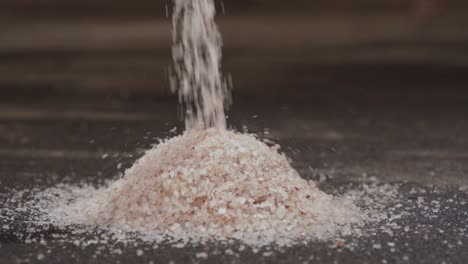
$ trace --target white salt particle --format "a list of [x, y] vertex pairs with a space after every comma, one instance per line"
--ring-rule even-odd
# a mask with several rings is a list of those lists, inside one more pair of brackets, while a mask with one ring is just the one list
[[185, 246], [185, 244], [183, 243], [176, 243], [178, 244], [173, 244], [172, 247], [177, 248], [184, 248]]
[[381, 244], [374, 244], [371, 246], [375, 249], [381, 249], [382, 248]]
[[143, 250], [139, 249], [137, 249], [136, 254], [138, 256], [142, 256], [144, 254]]
[[205, 252], [198, 252], [200, 253], [196, 253], [196, 258], [208, 259], [206, 258], [208, 258], [208, 254]]

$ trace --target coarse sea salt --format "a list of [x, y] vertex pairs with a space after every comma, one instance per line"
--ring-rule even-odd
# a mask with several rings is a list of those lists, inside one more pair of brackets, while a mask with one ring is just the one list
[[105, 187], [95, 189], [67, 204], [49, 209], [47, 213], [55, 222], [65, 225], [75, 224], [96, 225], [122, 231], [137, 231], [143, 234], [159, 234], [182, 240], [227, 239], [235, 239], [251, 245], [274, 244], [286, 244], [297, 240], [318, 239], [330, 239], [350, 232], [351, 225], [362, 223], [362, 216], [359, 209], [349, 200], [334, 197], [319, 190], [314, 182], [303, 179], [290, 165], [286, 157], [278, 152], [278, 146], [268, 146], [251, 135], [225, 130], [209, 129], [188, 131], [181, 135], [167, 140], [150, 150], [129, 169], [122, 178]]

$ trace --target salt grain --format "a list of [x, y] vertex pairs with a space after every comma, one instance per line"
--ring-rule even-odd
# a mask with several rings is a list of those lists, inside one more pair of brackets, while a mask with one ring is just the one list
[[177, 248], [184, 248], [185, 246], [185, 244], [183, 243], [175, 243], [177, 244], [173, 244], [172, 247]]

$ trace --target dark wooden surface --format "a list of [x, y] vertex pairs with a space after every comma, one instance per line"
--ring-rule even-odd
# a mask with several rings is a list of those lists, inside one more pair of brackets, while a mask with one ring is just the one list
[[[338, 106], [300, 105], [283, 100], [272, 104], [257, 102], [253, 104], [237, 96], [229, 113], [229, 125], [241, 130], [244, 124], [253, 132], [261, 132], [268, 127], [272, 138], [284, 143], [284, 148], [292, 157], [298, 169], [308, 175], [308, 165], [318, 169], [333, 170], [337, 177], [346, 181], [357, 179], [364, 173], [375, 175], [385, 182], [409, 181], [425, 185], [435, 184], [439, 186], [468, 186], [468, 140], [466, 136], [468, 125], [466, 118], [468, 111], [467, 107], [433, 106], [382, 106], [358, 107], [348, 104]], [[72, 166], [66, 174], [81, 168], [74, 165], [75, 153], [88, 153], [76, 156], [78, 162], [89, 159], [94, 166], [112, 167], [116, 160], [101, 160], [102, 153], [130, 153], [150, 147], [156, 137], [167, 136], [172, 127], [178, 127], [179, 133], [184, 128], [178, 119], [176, 98], [170, 101], [148, 101], [132, 102], [117, 100], [92, 100], [75, 97], [67, 98], [44, 99], [32, 101], [3, 102], [0, 106], [0, 155], [5, 158], [1, 177], [17, 174], [39, 172], [34, 166], [9, 168], [8, 163], [19, 157], [17, 164], [26, 163], [28, 159], [53, 157], [56, 150], [62, 154], [56, 157], [60, 164]], [[94, 174], [101, 169], [91, 166], [90, 170], [79, 174], [88, 175]], [[297, 157], [288, 150], [301, 150]], [[55, 166], [54, 159], [42, 164]], [[116, 173], [111, 169], [108, 176]]]
[[[7, 263], [117, 263], [171, 263], [284, 263], [381, 263], [385, 260], [389, 263], [466, 263], [468, 259], [467, 243], [468, 187], [468, 120], [468, 109], [449, 107], [360, 107], [346, 106], [334, 107], [300, 106], [283, 101], [270, 105], [260, 103], [248, 104], [238, 97], [229, 116], [230, 125], [239, 128], [245, 125], [253, 132], [261, 132], [268, 127], [271, 138], [280, 143], [302, 177], [319, 181], [324, 176], [327, 180], [320, 183], [320, 188], [329, 192], [355, 187], [372, 177], [381, 183], [399, 186], [401, 209], [414, 204], [417, 198], [440, 203], [441, 210], [428, 219], [422, 208], [415, 208], [395, 223], [409, 228], [396, 230], [392, 236], [382, 231], [367, 237], [346, 240], [358, 244], [354, 250], [335, 248], [332, 243], [317, 242], [274, 251], [272, 256], [263, 256], [263, 251], [255, 253], [247, 249], [237, 255], [225, 254], [226, 248], [235, 250], [239, 245], [210, 244], [179, 249], [163, 243], [155, 250], [153, 242], [126, 246], [111, 242], [106, 246], [92, 245], [85, 248], [75, 246], [72, 241], [96, 239], [97, 234], [74, 234], [69, 230], [43, 229], [30, 230], [36, 226], [28, 222], [27, 212], [22, 212], [13, 220], [0, 215], [0, 227], [7, 225], [10, 229], [0, 229], [0, 263]], [[96, 101], [76, 97], [2, 103], [0, 110], [0, 207], [5, 208], [4, 200], [12, 189], [52, 186], [60, 182], [77, 183], [98, 183], [114, 177], [132, 164], [139, 155], [160, 137], [172, 135], [169, 131], [175, 126], [180, 129], [175, 101], [156, 102]], [[46, 243], [26, 242], [28, 237], [42, 237]], [[197, 259], [194, 254], [205, 251], [209, 253], [208, 259]], [[424, 189], [425, 193], [414, 194], [413, 189]], [[137, 249], [144, 250], [144, 255], [136, 256]], [[373, 247], [376, 243], [383, 246], [380, 250]], [[122, 250], [121, 254], [114, 253], [116, 248]], [[392, 248], [387, 242], [396, 243]]]

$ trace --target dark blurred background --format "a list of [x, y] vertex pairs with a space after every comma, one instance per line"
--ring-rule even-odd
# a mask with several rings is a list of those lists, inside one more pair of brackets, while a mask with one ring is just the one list
[[[463, 0], [291, 0], [287, 1], [267, 0], [225, 0], [216, 2], [218, 13], [217, 19], [224, 38], [224, 50], [223, 71], [233, 75], [235, 97], [245, 101], [261, 99], [265, 102], [291, 101], [300, 103], [380, 105], [465, 105], [468, 101], [468, 2]], [[159, 100], [171, 96], [168, 88], [167, 69], [171, 63], [171, 23], [170, 16], [172, 5], [170, 0], [83, 0], [79, 1], [61, 0], [0, 0], [0, 98], [5, 101], [20, 100], [37, 100], [55, 98], [81, 98], [129, 100]]]

